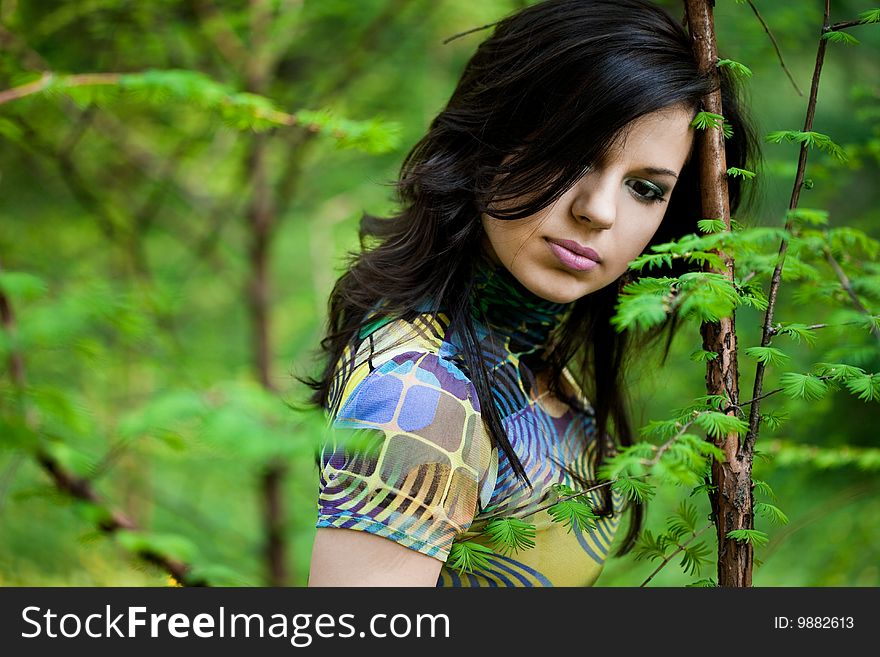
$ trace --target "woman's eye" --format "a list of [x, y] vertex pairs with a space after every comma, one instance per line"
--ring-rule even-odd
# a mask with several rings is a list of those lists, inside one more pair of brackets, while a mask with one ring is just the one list
[[642, 180], [631, 180], [628, 184], [638, 197], [647, 201], [663, 201], [664, 190], [652, 183]]

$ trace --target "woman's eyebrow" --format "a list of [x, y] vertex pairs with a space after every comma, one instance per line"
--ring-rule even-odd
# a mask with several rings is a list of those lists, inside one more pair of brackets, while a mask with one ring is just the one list
[[646, 167], [642, 167], [641, 171], [642, 170], [648, 173], [658, 175], [667, 175], [672, 177], [678, 179], [678, 174], [670, 169], [659, 167], [648, 166]]

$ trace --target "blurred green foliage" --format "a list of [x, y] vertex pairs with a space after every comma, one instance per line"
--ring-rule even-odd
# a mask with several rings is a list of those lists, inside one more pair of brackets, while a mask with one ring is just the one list
[[[0, 92], [54, 76], [43, 91], [0, 105], [0, 287], [12, 302], [17, 324], [0, 338], [0, 585], [164, 585], [168, 574], [131, 556], [151, 548], [185, 560], [212, 583], [250, 586], [266, 583], [261, 475], [269, 462], [286, 463], [283, 493], [288, 584], [305, 584], [314, 529], [316, 481], [313, 447], [320, 434], [320, 419], [294, 411], [306, 394], [292, 376], [313, 373], [327, 295], [357, 239], [356, 223], [362, 212], [387, 213], [395, 207], [390, 185], [404, 156], [448, 97], [468, 57], [486, 32], [446, 38], [492, 22], [527, 3], [515, 0], [267, 0], [263, 3], [198, 0], [92, 0], [83, 2], [0, 0]], [[791, 523], [774, 526], [772, 509], [755, 526], [770, 535], [768, 545], [756, 548], [758, 586], [878, 586], [877, 459], [878, 405], [839, 391], [815, 400], [768, 399], [762, 411], [788, 414], [786, 423], [764, 429], [757, 447], [772, 458], [755, 462], [755, 478], [770, 483], [778, 500], [757, 499], [782, 509]], [[814, 127], [845, 148], [847, 161], [812, 151], [801, 206], [826, 210], [831, 227], [852, 226], [878, 237], [877, 173], [880, 153], [880, 28], [868, 26], [849, 29], [861, 44], [829, 43]], [[760, 133], [802, 129], [807, 99], [797, 94], [777, 62], [772, 44], [747, 5], [721, 0], [715, 10], [721, 55], [748, 66], [754, 74], [741, 82]], [[645, 357], [632, 375], [637, 424], [645, 424], [703, 393], [703, 364], [688, 357], [700, 346], [696, 331], [682, 331], [665, 366]], [[801, 90], [809, 92], [823, 2], [757, 2]], [[782, 226], [797, 159], [796, 144], [765, 144], [766, 161], [753, 182], [758, 200], [740, 223]], [[787, 341], [788, 369], [805, 371], [816, 361], [845, 362], [872, 371], [880, 370], [880, 352], [868, 332], [825, 328], [812, 345]], [[270, 390], [261, 384], [253, 337], [253, 212], [267, 206], [273, 218], [268, 245]], [[37, 448], [92, 484], [101, 495], [145, 530], [106, 537], [97, 529], [108, 509], [72, 499], [57, 490], [32, 455]], [[775, 319], [784, 322], [835, 322], [834, 286], [783, 287]], [[638, 585], [657, 564], [628, 557], [608, 562], [599, 586]], [[679, 503], [680, 491], [663, 488], [651, 502], [648, 526], [658, 536]], [[759, 344], [760, 312], [753, 308], [739, 308], [740, 350]], [[661, 571], [651, 585], [682, 586], [700, 575], [691, 562]], [[833, 20], [852, 20], [871, 7], [855, 0], [833, 2]], [[14, 385], [6, 364], [15, 352], [24, 356], [25, 387]], [[741, 357], [742, 398], [750, 398], [752, 361]], [[82, 85], [85, 74], [114, 74], [114, 84]], [[688, 513], [708, 514], [708, 500], [693, 498]], [[268, 174], [256, 176], [255, 151]], [[680, 17], [680, 2], [661, 2]]]

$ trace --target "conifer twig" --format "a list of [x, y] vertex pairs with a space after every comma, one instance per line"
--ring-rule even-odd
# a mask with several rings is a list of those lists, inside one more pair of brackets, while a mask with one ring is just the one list
[[[788, 240], [783, 238], [778, 253], [777, 262], [772, 275], [768, 295], [768, 301], [760, 346], [765, 347], [771, 343], [773, 318], [783, 266], [788, 245]], [[765, 363], [759, 360], [756, 367], [753, 393], [752, 398], [757, 401], [751, 405], [748, 430], [739, 453], [752, 453], [759, 430], [760, 416], [760, 406], [758, 402], [762, 397], [763, 380], [765, 369]], [[819, 84], [828, 40], [820, 37], [803, 131], [808, 132], [812, 131], [818, 94]], [[801, 146], [796, 174], [789, 205], [788, 218], [785, 225], [785, 230], [790, 232], [794, 221], [792, 210], [796, 210], [804, 178], [809, 145], [805, 141]], [[830, 20], [830, 0], [825, 0], [822, 34], [826, 31]]]
[[[841, 285], [858, 311], [867, 316], [871, 316], [871, 314], [863, 305], [856, 294], [849, 279], [829, 247], [825, 244], [823, 251], [827, 261], [834, 271]], [[880, 341], [880, 329], [874, 324], [872, 324], [870, 330], [875, 337]]]
[[677, 549], [665, 558], [651, 574], [640, 585], [640, 587], [645, 587], [676, 555], [685, 550], [687, 546], [699, 537], [700, 535], [713, 526], [713, 522], [709, 522], [689, 539], [684, 544], [677, 544]]
[[803, 94], [785, 63], [781, 51], [775, 38], [767, 23], [754, 4], [752, 0], [748, 0], [749, 5], [760, 22], [771, 41], [778, 58], [781, 66], [799, 96], [803, 96]]
[[[103, 533], [111, 534], [120, 530], [139, 531], [137, 524], [120, 511], [104, 506], [102, 499], [88, 480], [68, 471], [51, 455], [43, 449], [38, 447], [35, 452], [36, 460], [52, 480], [56, 488], [73, 498], [103, 507], [106, 512], [105, 517], [97, 525]], [[203, 579], [190, 577], [191, 566], [183, 562], [153, 550], [137, 552], [139, 557], [160, 567], [182, 584], [197, 586], [203, 586], [207, 584]], [[12, 384], [22, 401], [26, 384], [24, 358], [18, 350], [13, 348], [9, 356], [9, 372]], [[4, 291], [0, 288], [0, 318], [4, 331], [10, 334], [15, 332], [15, 317], [12, 305]], [[23, 408], [25, 422], [33, 428], [35, 419], [29, 411]], [[0, 263], [0, 272], [4, 271]]]

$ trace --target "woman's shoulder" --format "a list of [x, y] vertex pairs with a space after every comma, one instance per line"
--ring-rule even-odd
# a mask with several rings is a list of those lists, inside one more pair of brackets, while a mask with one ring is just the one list
[[401, 394], [415, 386], [414, 395], [426, 395], [428, 390], [444, 393], [472, 407], [479, 413], [479, 404], [474, 386], [465, 372], [456, 347], [448, 340], [449, 320], [443, 312], [422, 312], [410, 319], [396, 318], [380, 320], [362, 331], [359, 340], [349, 345], [336, 369], [332, 396], [340, 403], [333, 405], [340, 408], [351, 403], [364, 392], [381, 393], [391, 404]]

